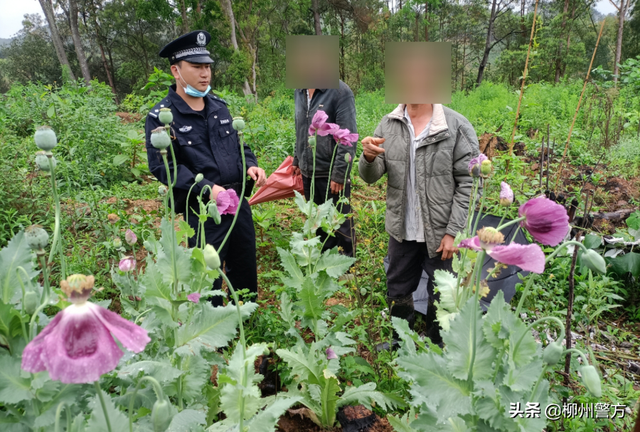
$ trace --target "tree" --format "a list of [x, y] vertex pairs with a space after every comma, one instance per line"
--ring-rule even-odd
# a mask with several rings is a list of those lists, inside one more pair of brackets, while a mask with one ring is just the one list
[[619, 65], [621, 61], [622, 53], [622, 46], [623, 36], [624, 22], [627, 10], [629, 9], [632, 0], [621, 0], [618, 6], [611, 0], [610, 1], [618, 11], [618, 27], [616, 43], [616, 47], [614, 65], [614, 72], [613, 81], [617, 84], [619, 76]]
[[78, 27], [78, 11], [77, 0], [68, 0], [68, 10], [67, 12], [69, 20], [69, 24], [77, 58], [82, 72], [83, 77], [87, 85], [90, 85], [91, 77], [87, 60], [82, 45], [82, 41]]
[[510, 7], [514, 0], [491, 0], [491, 9], [488, 23], [484, 49], [482, 58], [478, 70], [478, 74], [476, 82], [478, 85], [482, 83], [484, 72], [488, 63], [489, 55], [494, 46], [515, 32], [515, 30], [512, 30], [501, 38], [495, 40], [494, 30], [497, 19], [504, 14], [510, 12]]
[[[237, 41], [236, 32], [236, 22], [231, 4], [231, 0], [220, 0], [221, 6], [226, 15], [231, 27], [231, 32], [230, 36], [232, 45], [235, 51], [240, 52], [239, 46]], [[254, 94], [253, 93], [246, 78], [245, 79], [243, 85], [243, 92], [245, 96]]]
[[38, 0], [45, 15], [48, 24], [51, 37], [58, 59], [63, 70], [63, 78], [66, 74], [70, 80], [75, 80], [75, 77], [72, 71], [56, 24], [55, 17], [51, 0]]

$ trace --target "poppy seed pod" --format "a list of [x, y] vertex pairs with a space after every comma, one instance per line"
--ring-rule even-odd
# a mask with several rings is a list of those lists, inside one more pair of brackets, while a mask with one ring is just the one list
[[480, 167], [481, 174], [483, 177], [487, 177], [491, 174], [492, 168], [492, 163], [489, 159], [485, 159], [487, 160], [482, 161]]
[[120, 237], [114, 237], [112, 241], [113, 246], [116, 248], [118, 248], [122, 247], [122, 241]]
[[233, 118], [232, 127], [237, 131], [242, 131], [245, 127], [245, 123], [242, 117], [235, 117]]
[[593, 365], [585, 365], [580, 369], [580, 373], [584, 384], [587, 389], [594, 397], [599, 398], [602, 396], [601, 383], [599, 375], [597, 371]]
[[308, 142], [310, 147], [315, 147], [316, 143], [316, 139], [315, 135], [311, 135], [313, 136], [309, 136]]
[[350, 153], [345, 153], [345, 161], [347, 164], [351, 163], [352, 159], [352, 157]]
[[29, 291], [25, 293], [24, 300], [23, 309], [27, 314], [32, 315], [37, 309], [39, 305], [38, 299], [38, 295], [33, 291]]
[[171, 140], [165, 128], [164, 127], [160, 127], [155, 129], [151, 133], [151, 143], [156, 149], [163, 150], [171, 145]]
[[173, 116], [171, 110], [168, 108], [161, 108], [158, 117], [161, 122], [166, 125], [167, 124], [171, 123], [173, 120]]
[[204, 260], [207, 266], [214, 270], [219, 268], [221, 263], [218, 253], [212, 245], [207, 244], [203, 250]]
[[492, 227], [484, 227], [477, 231], [478, 236], [481, 247], [486, 250], [491, 250], [493, 246], [495, 246], [504, 243], [504, 236], [501, 232], [496, 229]]
[[195, 182], [196, 184], [201, 182], [204, 178], [204, 175], [202, 173], [198, 173], [200, 174], [197, 174], [195, 178]]
[[167, 191], [167, 187], [163, 185], [159, 185], [158, 190], [158, 194], [162, 196], [166, 195]]
[[25, 236], [28, 246], [34, 251], [39, 251], [44, 249], [48, 244], [49, 240], [49, 236], [47, 232], [39, 225], [31, 225], [25, 229]]
[[[49, 172], [51, 168], [49, 162], [49, 158], [44, 151], [40, 151], [36, 153], [35, 160], [36, 164], [40, 170], [47, 172]], [[51, 159], [53, 164], [54, 170], [57, 165], [57, 161], [56, 160], [52, 155]]]
[[544, 350], [543, 355], [543, 359], [546, 364], [551, 366], [557, 364], [561, 357], [563, 352], [563, 349], [558, 340], [550, 343]]
[[601, 274], [606, 274], [606, 263], [603, 257], [595, 251], [591, 249], [586, 249], [583, 253], [581, 257], [582, 263], [587, 267], [592, 270]]
[[55, 133], [51, 127], [47, 126], [39, 126], [34, 135], [34, 139], [37, 146], [41, 149], [45, 151], [51, 151], [57, 144], [57, 138]]

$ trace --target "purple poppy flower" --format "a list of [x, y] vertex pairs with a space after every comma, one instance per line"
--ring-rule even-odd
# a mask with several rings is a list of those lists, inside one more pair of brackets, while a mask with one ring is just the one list
[[499, 198], [500, 205], [507, 207], [511, 205], [513, 203], [514, 199], [514, 194], [510, 186], [505, 182], [501, 182], [501, 189], [500, 193]]
[[234, 215], [237, 210], [239, 203], [239, 198], [234, 189], [230, 189], [219, 192], [216, 201], [218, 212], [222, 215], [229, 214]]
[[[515, 243], [507, 245], [494, 245], [490, 250], [486, 250], [487, 254], [493, 259], [499, 262], [509, 265], [516, 265], [524, 270], [536, 273], [543, 273], [545, 265], [545, 255], [541, 248], [536, 244], [523, 245]], [[465, 239], [461, 241], [458, 247], [472, 249], [478, 251], [482, 250], [479, 237]]]
[[312, 121], [308, 131], [310, 136], [317, 134], [321, 136], [333, 135], [339, 128], [338, 124], [331, 123], [327, 123], [328, 116], [325, 111], [317, 110], [312, 120]]
[[482, 153], [481, 153], [476, 157], [472, 159], [471, 159], [468, 165], [468, 170], [470, 174], [471, 175], [475, 177], [479, 177], [481, 173], [480, 168], [481, 170], [481, 165], [483, 161], [488, 160], [487, 156]]
[[137, 241], [137, 237], [135, 233], [130, 229], [126, 229], [128, 230], [125, 233], [125, 241], [126, 241], [128, 245], [132, 245], [136, 243]]
[[119, 263], [119, 270], [126, 273], [126, 272], [130, 272], [136, 268], [136, 261], [133, 257], [129, 256], [122, 258]]
[[194, 293], [187, 295], [187, 299], [192, 302], [194, 303], [198, 303], [201, 296], [201, 294], [196, 292], [197, 293]]
[[326, 355], [328, 360], [337, 359], [338, 359], [338, 355], [335, 352], [331, 347], [328, 347], [326, 350]]
[[340, 129], [333, 134], [334, 139], [340, 144], [351, 147], [353, 146], [353, 143], [357, 141], [359, 136], [358, 134], [352, 133], [347, 129]]
[[569, 218], [566, 209], [562, 206], [544, 197], [539, 197], [528, 201], [519, 208], [519, 216], [527, 218], [520, 223], [522, 227], [526, 228], [535, 240], [545, 245], [556, 246], [564, 240], [570, 228], [569, 223]]
[[47, 370], [51, 378], [66, 383], [89, 383], [99, 380], [100, 376], [115, 369], [123, 353], [114, 340], [114, 336], [126, 348], [137, 353], [143, 351], [150, 339], [145, 330], [115, 313], [87, 301], [91, 294], [95, 277], [76, 274], [61, 282], [61, 288], [73, 304], [58, 313], [42, 332], [25, 347], [22, 356], [22, 369], [28, 372], [35, 373]]

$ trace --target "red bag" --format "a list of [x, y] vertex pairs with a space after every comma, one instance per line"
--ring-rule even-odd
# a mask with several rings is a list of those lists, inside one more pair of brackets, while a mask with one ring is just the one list
[[286, 198], [295, 197], [294, 190], [304, 195], [303, 181], [301, 174], [293, 176], [294, 167], [292, 166], [293, 160], [293, 156], [288, 156], [275, 172], [273, 172], [268, 178], [265, 185], [260, 188], [252, 197], [249, 201], [250, 205]]

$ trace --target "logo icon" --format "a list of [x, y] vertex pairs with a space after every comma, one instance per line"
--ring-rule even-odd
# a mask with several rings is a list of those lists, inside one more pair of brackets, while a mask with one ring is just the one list
[[180, 128], [179, 127], [179, 131], [183, 133], [186, 133], [192, 130], [192, 126], [184, 126]]
[[205, 46], [206, 44], [206, 37], [204, 33], [203, 32], [199, 32], [201, 33], [198, 33], [196, 43], [200, 46]]

